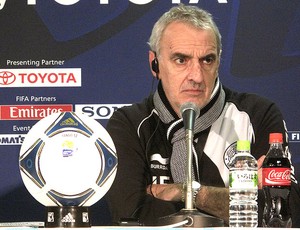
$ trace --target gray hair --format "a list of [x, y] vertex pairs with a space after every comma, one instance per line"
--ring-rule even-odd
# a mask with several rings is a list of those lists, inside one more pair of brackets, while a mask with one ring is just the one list
[[195, 6], [187, 6], [183, 4], [179, 4], [178, 6], [173, 7], [167, 12], [162, 15], [155, 24], [148, 42], [150, 49], [158, 55], [160, 51], [160, 41], [163, 33], [167, 26], [174, 21], [186, 23], [198, 29], [211, 30], [213, 31], [216, 37], [217, 45], [217, 52], [219, 56], [222, 48], [221, 39], [221, 35], [218, 28], [213, 20], [212, 15], [206, 11]]

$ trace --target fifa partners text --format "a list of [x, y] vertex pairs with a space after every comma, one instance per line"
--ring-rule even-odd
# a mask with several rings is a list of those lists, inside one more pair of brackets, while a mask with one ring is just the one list
[[[79, 0], [53, 0], [59, 4], [64, 5], [73, 5], [81, 1]], [[151, 3], [154, 0], [128, 0], [128, 2], [139, 5], [143, 5]], [[35, 5], [37, 4], [37, 0], [27, 0], [27, 5]], [[94, 0], [99, 2], [99, 4], [109, 4], [110, 2], [110, 0]], [[7, 0], [0, 0], [0, 10], [3, 9], [4, 6]], [[201, 1], [199, 0], [190, 0], [189, 3], [190, 4], [197, 4]], [[181, 3], [181, 0], [170, 0], [172, 4], [177, 4]], [[227, 3], [227, 0], [217, 0], [218, 3]], [[40, 2], [42, 2], [41, 0]]]
[[132, 105], [130, 104], [78, 104], [76, 105], [75, 106], [75, 112], [83, 113], [90, 117], [91, 117], [94, 119], [109, 119], [115, 110], [116, 110], [124, 106]]
[[81, 68], [44, 68], [38, 69], [0, 69], [0, 87], [60, 87], [81, 87]]

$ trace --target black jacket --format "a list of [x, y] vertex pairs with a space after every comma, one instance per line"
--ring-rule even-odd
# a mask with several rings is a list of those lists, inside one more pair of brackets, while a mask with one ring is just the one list
[[[182, 202], [173, 202], [160, 200], [146, 194], [146, 186], [152, 183], [160, 184], [173, 182], [169, 168], [169, 164], [172, 151], [172, 147], [166, 136], [168, 125], [161, 122], [154, 108], [152, 95], [140, 103], [118, 109], [112, 116], [107, 125], [107, 129], [115, 144], [118, 157], [118, 166], [116, 178], [107, 196], [114, 224], [122, 217], [133, 217], [137, 218], [146, 225], [156, 225], [157, 218], [176, 213], [185, 206]], [[237, 93], [225, 88], [226, 98], [223, 112], [218, 119], [211, 127], [194, 137], [198, 139], [196, 149], [198, 156], [201, 184], [220, 187], [228, 187], [228, 164], [234, 153], [234, 149], [237, 139], [251, 138], [251, 154], [257, 159], [262, 155], [267, 153], [269, 146], [268, 141], [269, 133], [276, 132], [286, 133], [282, 116], [275, 104], [261, 97], [251, 94]], [[293, 176], [290, 204], [292, 211], [293, 227], [300, 227], [300, 197], [299, 186]], [[259, 190], [259, 226], [261, 221], [263, 206], [263, 193]]]

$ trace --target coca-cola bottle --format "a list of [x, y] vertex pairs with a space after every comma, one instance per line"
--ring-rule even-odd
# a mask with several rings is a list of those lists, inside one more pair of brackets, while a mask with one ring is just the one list
[[271, 133], [269, 138], [270, 147], [263, 163], [262, 170], [262, 174], [263, 178], [262, 183], [265, 196], [265, 204], [262, 223], [264, 227], [291, 227], [292, 223], [289, 205], [289, 198], [291, 183], [291, 179], [290, 175], [291, 171], [291, 166], [290, 161], [288, 157], [284, 151], [282, 146], [283, 140], [283, 135], [280, 133]]

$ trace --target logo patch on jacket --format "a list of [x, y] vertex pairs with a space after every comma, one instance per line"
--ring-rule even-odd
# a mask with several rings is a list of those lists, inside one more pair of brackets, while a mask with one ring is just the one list
[[151, 169], [157, 169], [164, 170], [168, 170], [168, 167], [170, 160], [169, 158], [163, 158], [160, 154], [156, 153], [152, 155], [151, 154], [150, 160], [151, 164], [150, 165]]
[[224, 159], [224, 163], [229, 170], [229, 164], [232, 159], [234, 156], [236, 152], [236, 142], [233, 143], [225, 150], [223, 158]]

